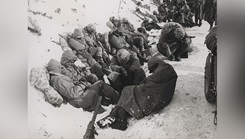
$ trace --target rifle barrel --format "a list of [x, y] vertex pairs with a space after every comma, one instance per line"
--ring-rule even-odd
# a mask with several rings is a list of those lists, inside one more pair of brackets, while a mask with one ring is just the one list
[[84, 134], [83, 139], [95, 139], [94, 134], [98, 132], [95, 131], [94, 125], [96, 118], [97, 115], [99, 110], [99, 106], [101, 105], [102, 96], [99, 97], [95, 110], [94, 109], [94, 113], [92, 119], [89, 123], [87, 127], [87, 129], [85, 135]]

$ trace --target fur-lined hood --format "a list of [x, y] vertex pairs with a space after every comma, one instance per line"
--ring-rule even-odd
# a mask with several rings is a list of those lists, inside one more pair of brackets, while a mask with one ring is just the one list
[[160, 39], [163, 35], [164, 36], [169, 33], [173, 30], [174, 35], [176, 39], [180, 40], [183, 39], [186, 34], [186, 33], [183, 27], [178, 23], [173, 22], [170, 22], [166, 23], [163, 27], [161, 32], [161, 36]]

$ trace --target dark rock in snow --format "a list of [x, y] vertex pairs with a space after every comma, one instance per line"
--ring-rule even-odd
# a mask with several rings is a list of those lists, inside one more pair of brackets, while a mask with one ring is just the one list
[[77, 13], [77, 9], [73, 8], [71, 10], [75, 13]]
[[55, 10], [55, 14], [56, 13], [60, 14], [61, 10], [62, 9], [58, 8]]

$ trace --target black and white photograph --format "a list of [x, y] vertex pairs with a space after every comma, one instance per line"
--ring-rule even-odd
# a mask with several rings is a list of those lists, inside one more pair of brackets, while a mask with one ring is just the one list
[[217, 104], [217, 6], [217, 0], [28, 0], [27, 12], [28, 62], [27, 72], [28, 132], [28, 138], [33, 139], [217, 139], [217, 128], [219, 124]]

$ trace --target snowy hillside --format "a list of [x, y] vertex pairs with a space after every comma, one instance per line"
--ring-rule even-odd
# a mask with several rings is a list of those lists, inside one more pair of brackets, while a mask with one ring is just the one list
[[[174, 138], [183, 138], [187, 139], [204, 138], [216, 138], [216, 126], [212, 124], [213, 116], [212, 112], [216, 106], [208, 104], [204, 97], [203, 89], [204, 81], [204, 70], [205, 60], [208, 52], [203, 43], [209, 26], [205, 22], [202, 27], [195, 27], [187, 30], [187, 33], [197, 37], [193, 41], [193, 50], [188, 59], [185, 59], [181, 62], [168, 62], [174, 66], [179, 76], [177, 83], [176, 90], [172, 103], [159, 113], [148, 116], [140, 120], [130, 119], [129, 124], [129, 128], [125, 131], [121, 131], [110, 129], [98, 130], [99, 135], [95, 138], [102, 139], [108, 139], [112, 138], [117, 139], [158, 138], [165, 139]], [[133, 12], [137, 6], [132, 0], [41, 0], [29, 0], [28, 16], [39, 27], [40, 35], [35, 34], [28, 32], [28, 75], [33, 67], [41, 67], [48, 63], [51, 58], [60, 60], [63, 51], [59, 45], [55, 44], [59, 39], [59, 34], [66, 32], [72, 32], [77, 27], [83, 27], [90, 23], [95, 23], [98, 32], [103, 33], [110, 30], [105, 24], [111, 16], [120, 17], [127, 17], [129, 21], [137, 28], [142, 21]], [[43, 99], [42, 93], [28, 84], [28, 107], [29, 139], [41, 139], [45, 138], [58, 139], [81, 139], [85, 133], [87, 125], [92, 117], [92, 113], [86, 112], [81, 109], [78, 109], [68, 104], [63, 104], [58, 108], [53, 107]], [[150, 6], [150, 12], [156, 9], [150, 0], [142, 0], [142, 6], [146, 4]], [[113, 106], [109, 106], [105, 112], [97, 116], [97, 120], [107, 115]], [[159, 35], [161, 31], [153, 31], [152, 34]], [[155, 37], [151, 42], [158, 41]], [[141, 8], [142, 11], [148, 11], [144, 8]], [[155, 45], [152, 51], [156, 51]]]

